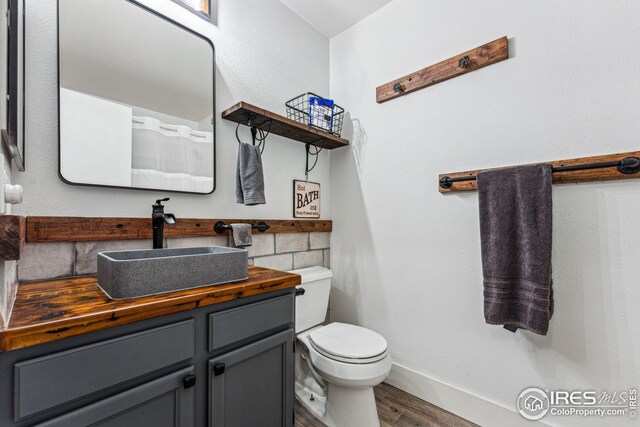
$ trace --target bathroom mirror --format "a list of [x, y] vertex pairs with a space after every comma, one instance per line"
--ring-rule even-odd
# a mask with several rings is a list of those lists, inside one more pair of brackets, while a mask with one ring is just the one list
[[24, 133], [24, 9], [25, 5], [24, 0], [11, 0], [2, 3], [2, 20], [7, 19], [2, 27], [6, 32], [7, 37], [2, 37], [2, 53], [6, 54], [7, 62], [6, 75], [2, 74], [2, 83], [0, 87], [7, 90], [1, 92], [6, 93], [6, 110], [6, 114], [1, 121], [2, 139], [8, 148], [15, 165], [20, 172], [25, 170], [24, 151]]
[[132, 0], [58, 0], [59, 98], [59, 174], [66, 183], [74, 184], [207, 194], [215, 190], [215, 140], [214, 47], [208, 39]]

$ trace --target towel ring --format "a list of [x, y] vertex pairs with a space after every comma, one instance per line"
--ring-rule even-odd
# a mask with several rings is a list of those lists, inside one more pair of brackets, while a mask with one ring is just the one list
[[[258, 142], [258, 146], [261, 154], [263, 153], [266, 146], [266, 139], [269, 135], [271, 131], [271, 127], [273, 123], [273, 119], [268, 119], [257, 125], [253, 121], [258, 117], [252, 114], [246, 113], [245, 112], [244, 116], [247, 120], [247, 126], [251, 128], [252, 140], [252, 145], [256, 147], [256, 141]], [[238, 143], [242, 143], [239, 137], [239, 133], [238, 133], [240, 125], [245, 123], [238, 122], [235, 132]], [[268, 122], [269, 126], [266, 131], [258, 127]]]

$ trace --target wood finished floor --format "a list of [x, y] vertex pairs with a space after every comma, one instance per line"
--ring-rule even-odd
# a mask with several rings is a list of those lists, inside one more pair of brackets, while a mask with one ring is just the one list
[[[374, 388], [381, 427], [479, 427], [475, 424], [447, 411], [411, 395], [385, 383]], [[316, 419], [296, 399], [296, 412], [295, 423], [296, 427], [325, 427], [322, 423]]]

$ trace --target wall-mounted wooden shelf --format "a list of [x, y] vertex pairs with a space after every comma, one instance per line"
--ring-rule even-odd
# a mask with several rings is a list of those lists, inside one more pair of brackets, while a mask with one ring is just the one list
[[327, 149], [333, 149], [348, 146], [349, 142], [348, 140], [329, 133], [295, 121], [272, 112], [241, 101], [222, 113], [222, 118], [237, 123], [248, 125], [248, 117], [251, 117], [255, 126], [267, 132], [270, 128], [270, 133], [285, 137], [305, 144], [309, 144]]

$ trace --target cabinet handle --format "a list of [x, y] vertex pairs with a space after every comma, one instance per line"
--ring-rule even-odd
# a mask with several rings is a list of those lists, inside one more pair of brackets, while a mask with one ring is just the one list
[[216, 376], [218, 376], [224, 374], [225, 370], [225, 364], [223, 363], [215, 363], [213, 369], [215, 377]]
[[297, 296], [301, 296], [305, 294], [305, 289], [301, 287], [297, 287], [295, 293], [296, 298]]
[[196, 385], [196, 376], [194, 375], [189, 375], [183, 378], [183, 385], [184, 389], [188, 389]]

